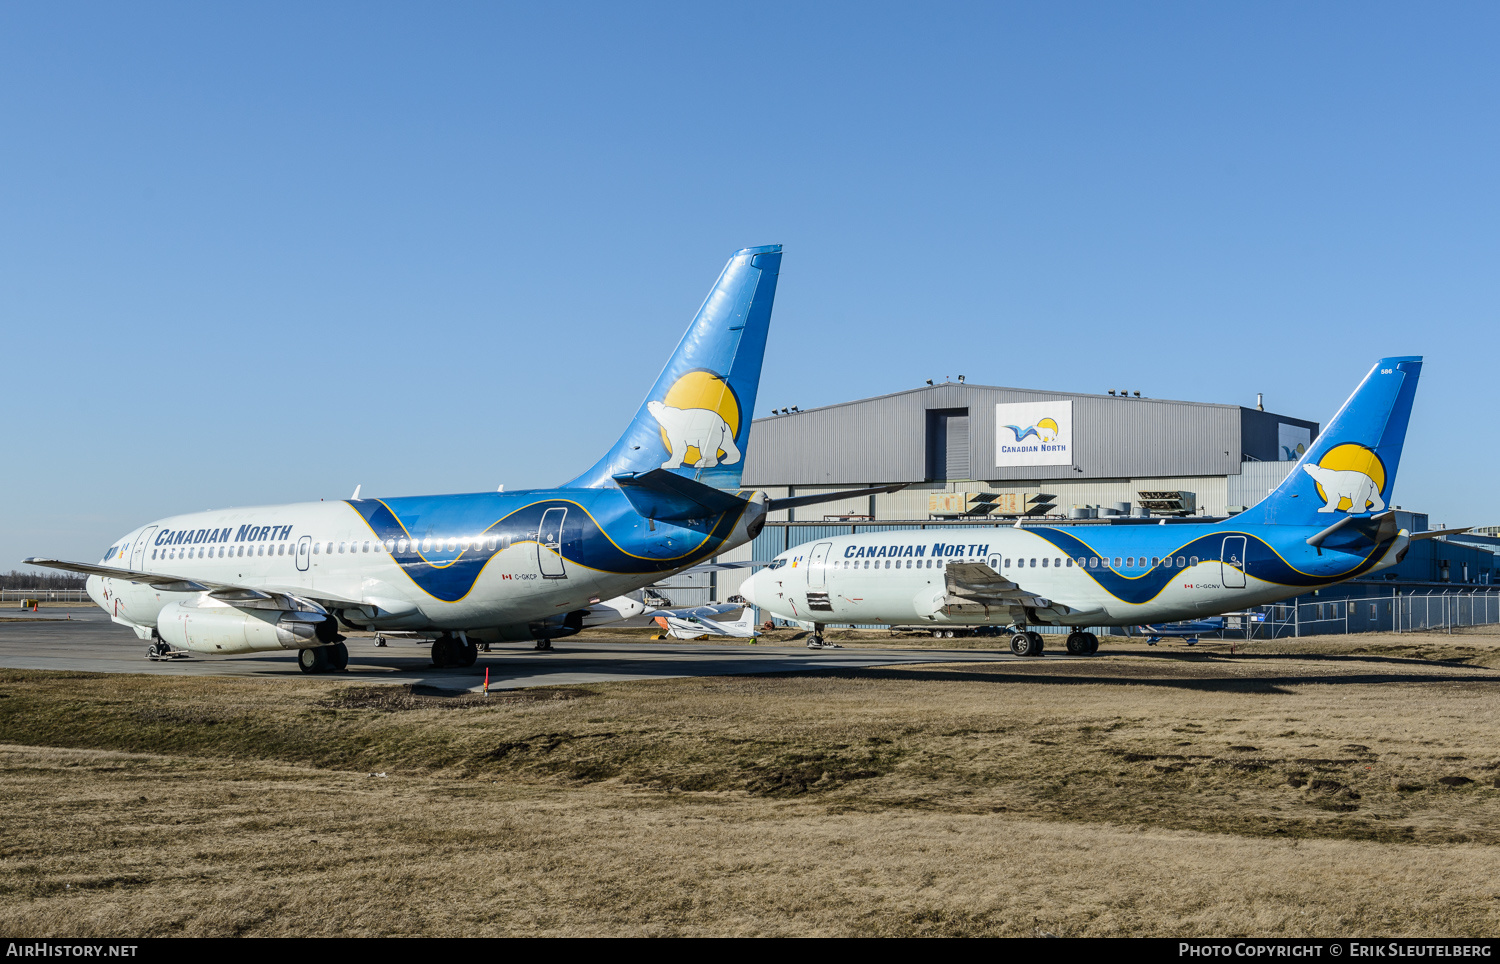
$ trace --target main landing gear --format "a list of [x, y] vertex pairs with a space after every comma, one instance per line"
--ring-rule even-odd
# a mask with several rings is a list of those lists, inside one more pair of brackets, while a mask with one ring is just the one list
[[347, 666], [349, 656], [347, 646], [342, 642], [331, 645], [301, 649], [298, 653], [298, 664], [303, 673], [313, 674], [344, 670]]
[[1037, 657], [1042, 655], [1044, 646], [1041, 634], [1028, 631], [1018, 631], [1011, 638], [1010, 647], [1013, 654], [1019, 656]]
[[1067, 652], [1071, 655], [1092, 655], [1098, 651], [1098, 639], [1095, 634], [1086, 632], [1076, 631], [1069, 634], [1066, 641]]
[[478, 656], [478, 645], [464, 637], [456, 637], [445, 633], [432, 642], [432, 658], [435, 668], [466, 667], [474, 665]]

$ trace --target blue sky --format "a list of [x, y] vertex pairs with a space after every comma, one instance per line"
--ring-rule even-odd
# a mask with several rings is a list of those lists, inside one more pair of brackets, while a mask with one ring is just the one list
[[1492, 5], [1291, 4], [361, 4], [10, 4], [0, 7], [0, 303], [7, 433], [1, 485], [0, 570], [33, 553], [92, 559], [131, 526], [180, 510], [369, 494], [407, 494], [557, 484], [587, 467], [620, 432], [732, 250], [783, 242], [786, 254], [757, 416], [775, 405], [813, 406], [904, 389], [960, 371], [978, 383], [1254, 404], [1324, 423], [1378, 356], [1428, 356], [1395, 500], [1450, 524], [1500, 524], [1490, 497], [1500, 460], [1493, 421], [1500, 259], [1500, 9]]

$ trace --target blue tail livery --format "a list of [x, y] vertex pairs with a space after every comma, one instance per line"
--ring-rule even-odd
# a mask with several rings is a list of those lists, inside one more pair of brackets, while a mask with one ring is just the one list
[[742, 249], [732, 257], [626, 431], [605, 456], [567, 486], [578, 488], [610, 487], [616, 475], [638, 475], [660, 468], [721, 489], [739, 488], [782, 255], [780, 245]]

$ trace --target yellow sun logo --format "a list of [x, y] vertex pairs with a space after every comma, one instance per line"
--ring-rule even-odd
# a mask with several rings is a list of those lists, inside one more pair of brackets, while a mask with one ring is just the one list
[[[1366, 504], [1355, 506], [1352, 499], [1345, 493], [1336, 493], [1338, 500], [1334, 508], [1340, 511], [1364, 512], [1370, 505], [1379, 500], [1379, 494], [1384, 491], [1386, 480], [1385, 468], [1379, 456], [1371, 449], [1355, 443], [1343, 443], [1329, 450], [1319, 461], [1318, 467], [1331, 472], [1354, 472], [1367, 477], [1373, 484], [1374, 499], [1360, 499]], [[1327, 503], [1330, 498], [1321, 481], [1315, 475], [1315, 482], [1319, 496]]]
[[[726, 430], [710, 463], [725, 461], [732, 464], [739, 461], [740, 454], [734, 443], [741, 423], [741, 408], [734, 391], [722, 377], [711, 371], [701, 369], [684, 373], [664, 396], [663, 404], [669, 408], [687, 411], [696, 410], [717, 413]], [[694, 466], [705, 460], [700, 448], [688, 438], [679, 438], [678, 448], [687, 443], [681, 461], [687, 465]], [[667, 422], [662, 422], [660, 435], [664, 446], [676, 454]], [[700, 433], [693, 433], [696, 439]]]

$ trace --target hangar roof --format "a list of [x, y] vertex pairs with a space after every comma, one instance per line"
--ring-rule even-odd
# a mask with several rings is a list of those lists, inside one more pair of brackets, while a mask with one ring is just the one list
[[[1238, 475], [1242, 461], [1282, 461], [1281, 442], [1285, 437], [1317, 437], [1318, 423], [1234, 405], [1147, 398], [1057, 392], [948, 382], [754, 421], [743, 484], [759, 486], [857, 484], [963, 478], [993, 481]], [[1055, 424], [1064, 424], [1066, 454], [1055, 458], [1060, 464], [1018, 464], [1009, 424], [1015, 419], [1027, 427], [1026, 416], [1057, 408]], [[1005, 408], [1025, 403], [1055, 403], [1033, 409]]]

